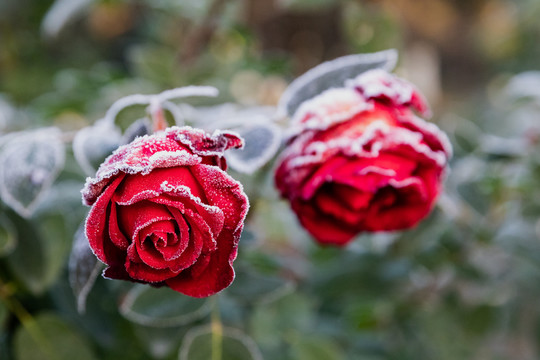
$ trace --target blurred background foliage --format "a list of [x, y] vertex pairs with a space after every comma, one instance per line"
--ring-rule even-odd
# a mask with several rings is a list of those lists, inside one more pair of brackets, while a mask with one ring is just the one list
[[[540, 358], [540, 193], [540, 46], [540, 3], [536, 0], [111, 0], [1, 0], [0, 5], [0, 134], [52, 125], [63, 130], [67, 154], [62, 171], [31, 218], [25, 219], [0, 202], [0, 359], [210, 359], [212, 346], [219, 337], [222, 359], [278, 359], [321, 360], [332, 359], [393, 360], [499, 359], [530, 360]], [[197, 300], [169, 291], [98, 278], [88, 296], [86, 312], [77, 313], [77, 301], [70, 286], [68, 261], [74, 237], [88, 209], [81, 205], [80, 192], [86, 175], [74, 158], [70, 145], [74, 132], [97, 121], [117, 98], [134, 93], [151, 93], [191, 84], [216, 86], [222, 93], [213, 103], [234, 102], [244, 106], [275, 105], [290, 80], [323, 61], [347, 54], [372, 52], [394, 47], [401, 52], [397, 72], [423, 90], [433, 106], [434, 121], [449, 134], [455, 150], [445, 191], [432, 215], [414, 230], [392, 234], [363, 234], [347, 249], [317, 248], [273, 188], [271, 163], [253, 175], [232, 174], [244, 183], [252, 205], [236, 262], [237, 280], [217, 298]], [[125, 113], [119, 121], [131, 122], [134, 115]]]

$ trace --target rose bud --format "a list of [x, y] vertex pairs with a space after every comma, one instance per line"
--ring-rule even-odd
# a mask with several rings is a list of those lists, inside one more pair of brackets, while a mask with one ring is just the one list
[[107, 278], [128, 280], [162, 286], [167, 286], [181, 293], [195, 297], [206, 297], [214, 294], [230, 285], [235, 275], [232, 265], [236, 257], [238, 242], [248, 208], [248, 200], [241, 185], [225, 172], [226, 163], [222, 153], [230, 147], [242, 147], [242, 140], [232, 133], [216, 131], [213, 135], [188, 127], [174, 127], [153, 135], [136, 138], [132, 143], [120, 147], [101, 164], [95, 178], [88, 178], [82, 192], [84, 204], [92, 206], [86, 221], [86, 233], [91, 248], [100, 261], [108, 265], [103, 274]]
[[447, 136], [433, 124], [426, 122], [414, 114], [413, 110], [425, 115], [429, 114], [428, 106], [419, 92], [408, 83], [382, 70], [372, 70], [350, 80], [344, 88], [330, 89], [302, 104], [292, 119], [292, 135], [280, 158], [275, 174], [275, 182], [282, 196], [288, 199], [301, 224], [320, 244], [345, 245], [361, 232], [367, 231], [371, 232], [401, 230], [413, 227], [429, 214], [440, 191], [447, 163], [452, 151]]

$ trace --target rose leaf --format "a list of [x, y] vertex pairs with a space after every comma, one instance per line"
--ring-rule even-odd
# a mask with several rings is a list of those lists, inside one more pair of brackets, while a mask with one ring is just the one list
[[397, 60], [397, 51], [393, 49], [383, 51], [374, 53], [349, 55], [325, 62], [311, 69], [293, 81], [287, 88], [282, 95], [278, 105], [280, 113], [292, 116], [301, 104], [305, 101], [324, 91], [333, 87], [343, 87], [346, 80], [353, 78], [366, 71], [374, 69], [382, 69], [390, 71], [395, 67]]
[[65, 158], [65, 151], [60, 132], [57, 128], [49, 128], [36, 131], [14, 134], [5, 144], [0, 155], [0, 194], [5, 203], [22, 216], [27, 218], [31, 216], [42, 198], [50, 188], [63, 166]]

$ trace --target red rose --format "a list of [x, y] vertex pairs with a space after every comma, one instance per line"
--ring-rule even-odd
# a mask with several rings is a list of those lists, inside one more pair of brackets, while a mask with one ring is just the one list
[[275, 175], [276, 184], [283, 197], [289, 200], [302, 225], [322, 244], [344, 245], [362, 231], [386, 231], [410, 228], [429, 214], [440, 191], [444, 171], [451, 153], [451, 146], [445, 134], [435, 126], [415, 116], [411, 108], [425, 115], [429, 113], [428, 107], [420, 94], [408, 83], [382, 70], [372, 70], [347, 83], [347, 87], [329, 90], [301, 105], [292, 121], [292, 136], [280, 159]]
[[187, 127], [174, 127], [156, 134], [135, 139], [132, 143], [119, 147], [100, 167], [95, 178], [88, 178], [82, 191], [84, 203], [92, 206], [86, 222], [86, 233], [91, 247], [97, 257], [108, 266], [103, 273], [105, 277], [167, 286], [184, 294], [195, 297], [205, 297], [216, 293], [230, 285], [234, 278], [232, 264], [236, 257], [238, 242], [248, 207], [248, 201], [241, 185], [225, 172], [226, 165], [222, 152], [231, 147], [241, 147], [243, 141], [232, 133], [218, 132], [210, 136], [203, 131]]

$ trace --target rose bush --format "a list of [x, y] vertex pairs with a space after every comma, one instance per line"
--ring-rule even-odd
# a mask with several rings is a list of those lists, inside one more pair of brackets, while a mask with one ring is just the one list
[[301, 224], [322, 244], [344, 245], [362, 231], [383, 231], [398, 230], [413, 227], [430, 212], [441, 188], [441, 183], [451, 152], [451, 146], [446, 135], [433, 124], [428, 123], [414, 114], [413, 109], [425, 116], [429, 115], [429, 108], [421, 95], [412, 85], [382, 70], [371, 70], [348, 82], [344, 88], [331, 89], [303, 103], [293, 117], [291, 126], [292, 134], [282, 155], [275, 173], [275, 182], [282, 196], [288, 199]]
[[207, 297], [225, 288], [233, 281], [234, 275], [232, 264], [236, 257], [238, 242], [248, 208], [248, 201], [241, 185], [225, 172], [226, 163], [222, 153], [230, 147], [242, 147], [242, 140], [231, 132], [217, 132], [209, 136], [204, 131], [186, 127], [174, 127], [150, 136], [139, 137], [129, 144], [119, 147], [99, 168], [95, 178], [88, 178], [82, 193], [84, 203], [92, 206], [86, 221], [86, 233], [90, 246], [98, 258], [108, 266], [104, 272], [104, 277], [128, 280], [169, 287], [184, 294], [195, 297]]

